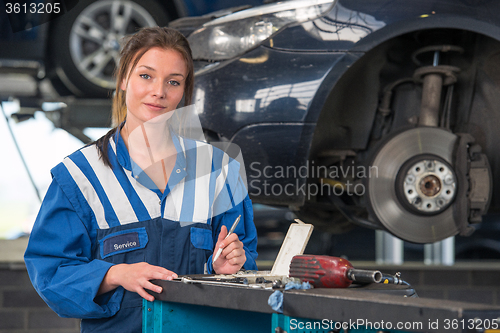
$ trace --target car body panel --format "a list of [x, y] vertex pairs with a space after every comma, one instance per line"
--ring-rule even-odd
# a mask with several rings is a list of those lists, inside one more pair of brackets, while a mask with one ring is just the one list
[[[307, 177], [297, 177], [295, 172], [286, 172], [283, 176], [269, 177], [269, 173], [279, 173], [280, 168], [298, 169], [306, 164], [316, 124], [310, 111], [317, 105], [320, 111], [330, 91], [321, 87], [330, 87], [362, 53], [327, 52], [296, 53], [263, 47], [259, 47], [242, 58], [229, 62], [197, 76], [195, 88], [195, 102], [204, 129], [217, 133], [223, 139], [239, 145], [244, 153], [250, 195], [254, 198], [262, 197], [266, 204], [302, 204], [305, 198], [304, 185]], [[365, 147], [367, 138], [362, 142], [358, 142], [358, 137], [352, 136], [349, 142], [343, 141], [344, 145]], [[288, 191], [272, 191], [272, 186], [284, 188], [287, 183], [292, 183], [293, 187], [287, 186]], [[364, 121], [366, 127], [371, 126], [373, 119], [368, 117]], [[271, 70], [278, 74], [271, 76], [260, 75]], [[267, 184], [271, 185], [268, 189], [258, 188]], [[257, 160], [259, 164], [251, 164]]]
[[[341, 52], [329, 53], [312, 53], [300, 54], [267, 48], [262, 46], [252, 51], [245, 56], [236, 60], [222, 64], [213, 71], [196, 75], [195, 102], [200, 114], [200, 118], [206, 128], [216, 132], [229, 139], [233, 137], [240, 128], [256, 123], [285, 122], [296, 122], [301, 123], [305, 121], [309, 105], [324, 77], [345, 54]], [[268, 76], [264, 74], [272, 70], [277, 74]], [[227, 117], [228, 110], [232, 116]]]
[[[266, 123], [253, 126], [248, 126], [237, 133], [232, 142], [238, 145], [244, 153], [244, 158], [246, 169], [249, 195], [253, 198], [265, 198], [266, 204], [279, 205], [301, 205], [307, 192], [305, 187], [307, 178], [307, 171], [300, 167], [307, 164], [307, 154], [310, 142], [314, 132], [315, 124], [288, 123], [284, 124]], [[288, 154], [281, 153], [285, 149], [291, 153]]]
[[255, 6], [263, 4], [263, 0], [247, 0], [243, 2], [236, 2], [232, 0], [216, 0], [212, 1], [196, 0], [184, 0], [184, 6], [186, 9], [186, 16], [197, 16], [240, 5], [247, 4], [245, 5]]

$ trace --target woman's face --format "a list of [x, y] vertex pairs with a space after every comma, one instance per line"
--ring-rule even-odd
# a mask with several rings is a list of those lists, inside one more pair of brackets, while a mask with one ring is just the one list
[[121, 84], [121, 89], [126, 91], [127, 119], [137, 124], [149, 121], [155, 117], [166, 113], [175, 110], [183, 97], [185, 86], [185, 82], [187, 75], [187, 67], [183, 57], [178, 51], [154, 47], [145, 52], [129, 76], [128, 83], [124, 80]]

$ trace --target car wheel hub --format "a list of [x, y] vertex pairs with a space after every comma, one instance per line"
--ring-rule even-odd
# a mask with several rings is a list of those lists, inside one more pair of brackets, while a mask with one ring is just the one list
[[401, 170], [405, 175], [404, 180], [400, 186], [402, 185], [403, 200], [404, 204], [412, 206], [413, 209], [423, 214], [433, 214], [441, 212], [447, 208], [454, 198], [456, 190], [456, 178], [452, 169], [445, 163], [436, 159], [424, 159], [410, 165], [407, 170]]
[[106, 50], [110, 51], [109, 50], [119, 51], [120, 47], [119, 40], [120, 37], [115, 34], [111, 34], [107, 36], [105, 42], [104, 41], [103, 46]]

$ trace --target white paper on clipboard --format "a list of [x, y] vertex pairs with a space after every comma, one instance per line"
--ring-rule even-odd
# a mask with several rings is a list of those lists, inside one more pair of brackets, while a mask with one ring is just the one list
[[304, 223], [296, 218], [296, 223], [292, 223], [289, 228], [287, 233], [271, 271], [271, 276], [289, 276], [289, 268], [291, 261], [294, 256], [303, 254], [313, 230], [313, 225]]

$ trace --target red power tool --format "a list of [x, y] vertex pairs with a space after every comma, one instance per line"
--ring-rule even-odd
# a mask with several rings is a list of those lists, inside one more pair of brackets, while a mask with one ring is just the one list
[[298, 255], [293, 257], [290, 265], [289, 276], [299, 278], [304, 282], [308, 282], [316, 288], [344, 288], [349, 286], [353, 283], [377, 283], [381, 282], [383, 276], [380, 271], [362, 270], [354, 269], [351, 263], [345, 259], [330, 256], [318, 255]]

